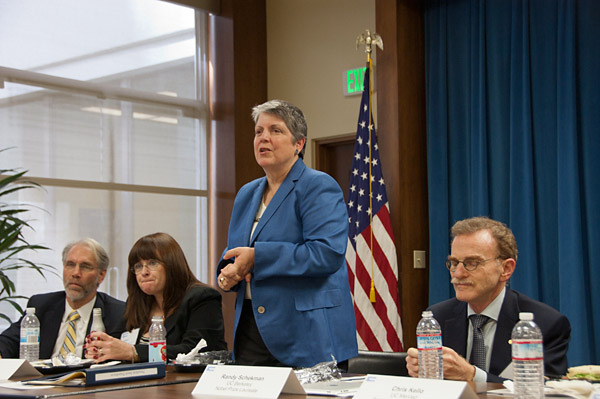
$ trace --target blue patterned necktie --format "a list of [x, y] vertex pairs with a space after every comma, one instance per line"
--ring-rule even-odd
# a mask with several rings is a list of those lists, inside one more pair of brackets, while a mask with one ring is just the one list
[[487, 371], [486, 364], [486, 353], [484, 339], [482, 329], [489, 319], [489, 317], [484, 315], [474, 314], [469, 316], [471, 323], [473, 327], [473, 337], [472, 348], [471, 352], [470, 363], [479, 368], [483, 370]]

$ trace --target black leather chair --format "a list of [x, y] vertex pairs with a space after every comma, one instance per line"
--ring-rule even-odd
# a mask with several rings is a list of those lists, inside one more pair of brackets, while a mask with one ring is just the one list
[[399, 376], [408, 376], [408, 372], [406, 366], [406, 352], [387, 352], [365, 351], [359, 350], [358, 356], [348, 360], [348, 373], [365, 374], [375, 374]]

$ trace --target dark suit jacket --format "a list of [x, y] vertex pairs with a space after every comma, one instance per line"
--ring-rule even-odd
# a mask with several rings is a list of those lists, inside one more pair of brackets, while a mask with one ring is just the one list
[[[567, 371], [567, 352], [571, 329], [568, 319], [552, 307], [528, 297], [516, 291], [507, 288], [505, 297], [501, 309], [494, 338], [488, 377], [488, 382], [499, 382], [505, 379], [497, 376], [512, 362], [511, 347], [508, 342], [510, 340], [513, 327], [519, 320], [519, 312], [530, 312], [534, 314], [534, 321], [540, 328], [543, 334], [545, 375], [564, 375]], [[467, 303], [453, 298], [430, 307], [436, 319], [441, 324], [443, 345], [452, 349], [462, 356], [466, 357], [468, 330]]]
[[[28, 301], [27, 307], [35, 307], [37, 316], [40, 321], [40, 359], [47, 359], [51, 357], [58, 335], [64, 313], [66, 296], [64, 291], [34, 295]], [[123, 316], [125, 309], [125, 303], [101, 292], [97, 292], [94, 308], [102, 308], [102, 318], [108, 334], [119, 338], [124, 329]], [[0, 336], [0, 353], [3, 358], [19, 358], [20, 325], [22, 317], [16, 322], [11, 324]], [[91, 316], [85, 333], [89, 335], [92, 322]]]
[[[357, 356], [356, 325], [345, 258], [348, 236], [348, 217], [342, 192], [335, 180], [326, 174], [309, 168], [299, 159], [295, 163], [264, 212], [251, 239], [250, 232], [267, 182], [265, 177], [253, 181], [240, 188], [235, 200], [228, 233], [228, 248], [251, 246], [255, 248], [255, 266], [252, 271], [251, 288], [254, 317], [262, 338], [270, 353], [282, 363], [292, 366], [310, 367], [320, 362], [331, 361], [332, 354], [338, 362]], [[246, 281], [242, 281], [233, 288], [237, 291], [234, 331], [237, 331], [243, 305]], [[219, 270], [229, 261], [221, 260]]]
[[[221, 303], [221, 294], [216, 290], [208, 286], [201, 285], [190, 288], [176, 311], [164, 320], [167, 333], [167, 359], [175, 359], [179, 353], [189, 353], [203, 337], [206, 341], [208, 346], [204, 351], [227, 350], [227, 345], [224, 339], [224, 326]], [[148, 362], [148, 345], [138, 344], [143, 332], [139, 333], [136, 348], [140, 362]]]

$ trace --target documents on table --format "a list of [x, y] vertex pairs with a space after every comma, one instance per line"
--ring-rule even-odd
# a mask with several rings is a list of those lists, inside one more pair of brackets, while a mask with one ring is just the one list
[[144, 363], [125, 364], [107, 367], [91, 368], [30, 380], [25, 382], [26, 384], [37, 385], [81, 386], [91, 386], [131, 381], [159, 378], [165, 377], [166, 364], [162, 362]]
[[358, 377], [347, 377], [337, 380], [333, 380], [314, 383], [309, 383], [302, 385], [307, 395], [331, 396], [340, 397], [352, 397], [358, 392], [366, 376], [360, 376]]

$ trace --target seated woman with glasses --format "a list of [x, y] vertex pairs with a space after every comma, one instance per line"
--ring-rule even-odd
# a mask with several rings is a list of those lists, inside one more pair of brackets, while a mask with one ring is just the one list
[[205, 350], [226, 350], [227, 346], [224, 340], [224, 327], [221, 304], [221, 294], [216, 290], [198, 281], [190, 269], [180, 245], [167, 233], [155, 233], [141, 238], [135, 243], [128, 256], [129, 270], [127, 281], [128, 296], [125, 315], [126, 329], [130, 332], [120, 340], [101, 332], [92, 332], [86, 339], [86, 357], [99, 362], [110, 360], [119, 360], [137, 362], [148, 362], [148, 334], [153, 316], [162, 316], [167, 334], [167, 359], [175, 359], [178, 353], [189, 353], [201, 339], [205, 339], [208, 345]]

